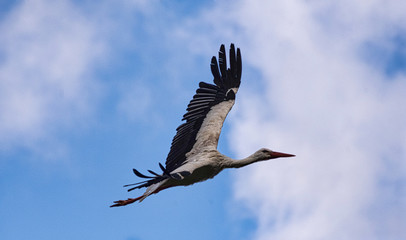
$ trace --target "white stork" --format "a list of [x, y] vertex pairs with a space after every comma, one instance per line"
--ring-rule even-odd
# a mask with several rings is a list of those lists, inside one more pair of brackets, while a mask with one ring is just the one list
[[180, 186], [186, 186], [212, 178], [226, 168], [239, 168], [257, 162], [282, 157], [293, 157], [294, 155], [272, 151], [265, 148], [260, 149], [246, 158], [239, 160], [235, 160], [220, 153], [217, 149], [219, 137], [224, 120], [234, 104], [236, 94], [240, 85], [242, 66], [240, 49], [238, 47], [236, 54], [234, 44], [230, 45], [230, 68], [227, 68], [225, 48], [222, 44], [219, 51], [219, 59], [218, 64], [215, 55], [211, 60], [211, 69], [214, 79], [214, 85], [203, 82], [199, 82], [199, 87], [189, 104], [187, 108], [187, 112], [183, 117], [182, 121], [187, 120], [177, 128], [177, 132], [172, 142], [169, 154], [168, 154], [165, 168], [160, 162], [159, 165], [163, 174], [158, 174], [150, 170], [147, 171], [153, 176], [147, 176], [134, 169], [132, 170], [137, 177], [148, 179], [138, 183], [126, 185], [123, 187], [134, 186], [127, 191], [147, 187], [144, 194], [136, 198], [129, 198], [126, 200], [115, 201], [111, 207], [123, 206], [138, 201], [140, 202], [150, 195], [171, 187]]

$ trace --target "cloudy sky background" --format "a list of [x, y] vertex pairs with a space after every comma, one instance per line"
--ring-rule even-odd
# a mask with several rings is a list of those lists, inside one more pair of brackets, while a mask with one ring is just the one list
[[[286, 239], [406, 239], [406, 203], [406, 9], [406, 5], [398, 1], [369, 0], [361, 1], [259, 1], [201, 1], [197, 3], [182, 1], [71, 1], [34, 0], [30, 1], [1, 1], [0, 10], [0, 239], [163, 239]], [[186, 188], [169, 189], [147, 199], [143, 203], [115, 209], [108, 208], [112, 201], [137, 196], [143, 191], [128, 194], [121, 185], [138, 181], [131, 172], [132, 167], [158, 170], [158, 162], [164, 162], [173, 136], [188, 103], [200, 81], [212, 82], [209, 67], [210, 57], [216, 54], [221, 43], [232, 43], [241, 48], [243, 59], [243, 77], [236, 103], [225, 124], [220, 142], [220, 151], [235, 158], [242, 158], [262, 147], [295, 154], [296, 158], [276, 160], [222, 173], [213, 180]]]

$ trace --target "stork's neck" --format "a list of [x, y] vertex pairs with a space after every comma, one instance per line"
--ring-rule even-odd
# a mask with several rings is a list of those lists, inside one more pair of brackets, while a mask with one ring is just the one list
[[255, 157], [257, 156], [255, 153], [245, 158], [238, 160], [233, 159], [229, 158], [227, 160], [225, 166], [227, 168], [238, 168], [246, 166], [259, 161], [263, 161], [267, 159], [262, 159]]

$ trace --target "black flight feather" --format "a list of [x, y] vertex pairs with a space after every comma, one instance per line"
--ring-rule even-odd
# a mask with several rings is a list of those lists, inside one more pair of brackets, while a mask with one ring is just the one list
[[212, 107], [224, 101], [235, 100], [235, 92], [229, 89], [239, 87], [241, 77], [242, 65], [240, 49], [235, 50], [234, 44], [231, 44], [229, 53], [230, 63], [230, 68], [227, 69], [227, 64], [225, 46], [221, 44], [218, 56], [218, 62], [215, 56], [212, 57], [210, 67], [213, 77], [214, 85], [203, 82], [199, 82], [199, 87], [187, 107], [187, 111], [183, 116], [183, 120], [187, 120], [175, 129], [177, 132], [174, 137], [165, 164], [165, 168], [160, 162], [159, 165], [164, 174], [160, 175], [150, 170], [148, 171], [155, 176], [147, 176], [134, 169], [132, 170], [137, 177], [150, 179], [134, 184], [130, 184], [125, 186], [136, 186], [127, 191], [131, 191], [138, 188], [147, 187], [168, 178], [172, 178], [177, 179], [185, 177], [192, 173], [186, 171], [170, 174], [172, 172], [185, 163], [186, 155], [193, 147], [196, 141], [196, 137], [205, 117]]

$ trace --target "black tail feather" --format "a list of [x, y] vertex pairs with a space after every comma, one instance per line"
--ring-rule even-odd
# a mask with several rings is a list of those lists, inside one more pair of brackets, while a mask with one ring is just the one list
[[142, 187], [147, 187], [155, 183], [162, 181], [165, 178], [161, 177], [155, 177], [155, 178], [148, 180], [132, 184], [128, 184], [123, 187], [135, 186], [131, 188], [126, 191], [131, 191], [135, 189], [144, 188]]
[[134, 186], [126, 191], [131, 191], [135, 189], [146, 187], [148, 187], [153, 184], [157, 183], [165, 179], [170, 178], [176, 179], [179, 180], [183, 178], [183, 177], [188, 175], [191, 173], [185, 172], [181, 172], [179, 176], [175, 174], [170, 174], [170, 172], [160, 163], [159, 162], [159, 166], [163, 172], [161, 175], [151, 170], [146, 170], [150, 173], [155, 176], [148, 176], [141, 173], [137, 170], [133, 168], [133, 173], [138, 177], [142, 178], [147, 179], [147, 180], [136, 183], [124, 185], [124, 187], [127, 187]]
[[134, 187], [127, 190], [129, 192], [138, 188], [140, 187]]
[[135, 169], [133, 169], [133, 173], [137, 176], [141, 178], [153, 178], [155, 177], [147, 176], [141, 173]]
[[159, 166], [166, 176], [167, 175], [169, 177], [171, 177], [171, 175], [161, 163], [159, 163]]
[[133, 168], [133, 173], [138, 177], [142, 178], [147, 179], [147, 180], [136, 183], [124, 185], [124, 187], [126, 187], [135, 186], [131, 188], [126, 191], [131, 191], [135, 189], [146, 187], [147, 187], [158, 182], [162, 181], [162, 180], [170, 177], [170, 175], [166, 176], [167, 171], [160, 163], [160, 167], [164, 172], [165, 173], [161, 175], [151, 170], [149, 170], [147, 171], [153, 175], [154, 176], [148, 176], [141, 173], [138, 170], [134, 169]]
[[162, 175], [156, 174], [158, 173], [151, 171], [153, 170], [148, 170], [148, 172], [158, 177]]
[[152, 180], [147, 180], [145, 181], [144, 181], [136, 183], [124, 185], [123, 187], [126, 187], [138, 185], [146, 183], [149, 181], [150, 181]]

